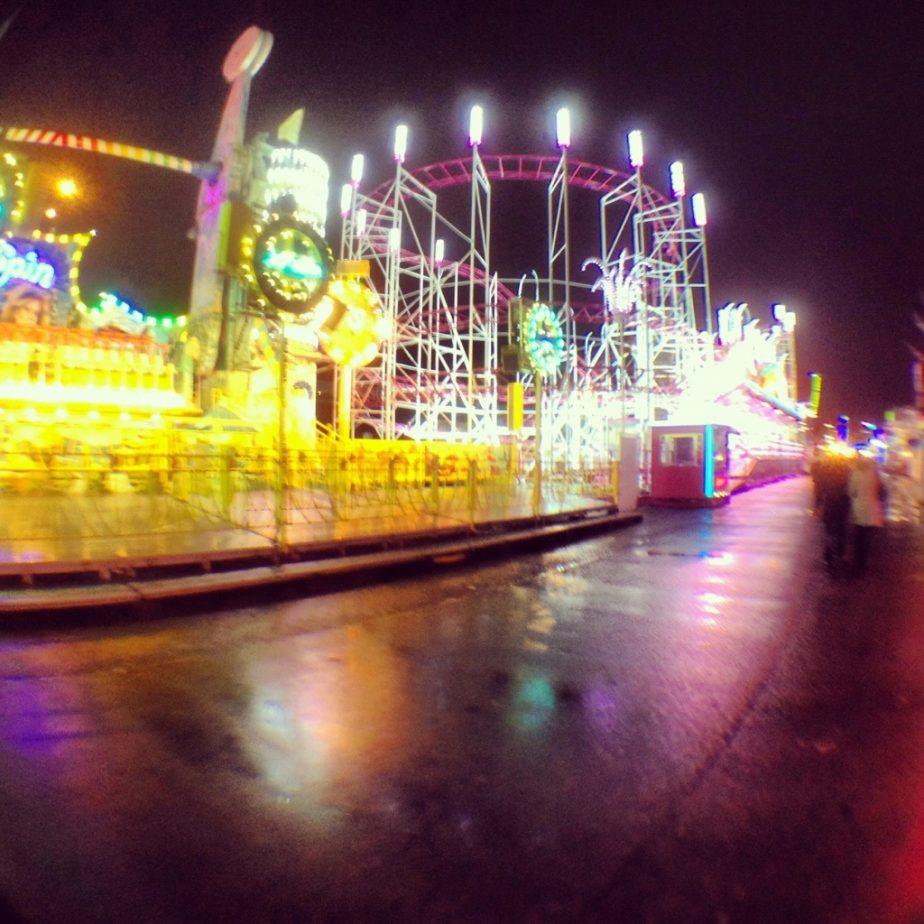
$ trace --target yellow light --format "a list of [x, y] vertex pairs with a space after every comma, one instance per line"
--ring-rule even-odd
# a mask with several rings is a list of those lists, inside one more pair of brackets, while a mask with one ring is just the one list
[[71, 199], [76, 197], [79, 191], [76, 183], [72, 177], [61, 177], [56, 181], [55, 188], [58, 195], [65, 199]]
[[380, 305], [374, 292], [362, 281], [353, 277], [335, 277], [329, 286], [329, 297], [325, 298], [320, 309], [320, 316], [316, 311], [315, 318], [321, 317], [321, 324], [327, 322], [336, 303], [341, 306], [342, 312], [332, 329], [320, 328], [320, 339], [322, 348], [336, 363], [354, 368], [368, 364], [376, 357], [382, 339], [380, 335], [382, 316]]

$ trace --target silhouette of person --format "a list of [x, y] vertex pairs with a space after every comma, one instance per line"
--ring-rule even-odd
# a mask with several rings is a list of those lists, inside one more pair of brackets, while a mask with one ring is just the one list
[[884, 525], [883, 494], [883, 485], [875, 462], [871, 457], [859, 454], [850, 472], [848, 484], [853, 525], [853, 551], [852, 572], [858, 575], [864, 574], [867, 569], [870, 548], [874, 531]]
[[815, 471], [816, 507], [820, 514], [824, 530], [824, 558], [827, 565], [831, 566], [845, 558], [847, 549], [848, 526], [850, 513], [850, 498], [848, 492], [848, 484], [850, 469], [848, 459], [842, 455], [834, 453], [825, 453], [818, 461]]

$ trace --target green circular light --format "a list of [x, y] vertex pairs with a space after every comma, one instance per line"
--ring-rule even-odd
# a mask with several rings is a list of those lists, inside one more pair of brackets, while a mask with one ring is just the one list
[[307, 225], [288, 216], [270, 223], [258, 236], [253, 246], [252, 271], [256, 287], [268, 303], [279, 309], [300, 315], [311, 309], [325, 293], [331, 274], [333, 261], [330, 249], [326, 242]]
[[534, 372], [550, 375], [556, 373], [564, 357], [565, 349], [563, 329], [556, 315], [549, 306], [540, 303], [532, 306], [525, 317], [522, 338], [527, 359]]

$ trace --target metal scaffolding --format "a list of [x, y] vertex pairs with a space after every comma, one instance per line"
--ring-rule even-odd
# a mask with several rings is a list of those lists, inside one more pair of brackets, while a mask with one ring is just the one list
[[[484, 156], [475, 145], [470, 156], [409, 170], [399, 158], [393, 180], [367, 193], [357, 192], [344, 222], [345, 252], [353, 259], [370, 260], [370, 283], [376, 288], [394, 332], [378, 365], [355, 371], [352, 414], [354, 434], [495, 443], [507, 432], [504, 375], [499, 359], [509, 336], [519, 337], [507, 308], [527, 274], [498, 276], [492, 262], [492, 190], [500, 180], [542, 183], [548, 220], [545, 258], [535, 262], [548, 268], [548, 278], [534, 276], [536, 295], [547, 297], [565, 332], [565, 357], [559, 375], [545, 381], [542, 414], [544, 446], [563, 448], [573, 463], [613, 450], [614, 435], [625, 430], [627, 418], [643, 427], [663, 416], [710, 348], [711, 336], [699, 333], [696, 319], [709, 317], [704, 229], [686, 224], [683, 196], [671, 199], [645, 183], [639, 170], [630, 173], [570, 159], [564, 147], [558, 157], [527, 155]], [[580, 219], [598, 223], [599, 254], [584, 254], [583, 277], [572, 263], [572, 189], [587, 190], [596, 203], [596, 214]], [[526, 432], [536, 411], [533, 376], [522, 367], [515, 377], [526, 386]], [[469, 188], [467, 222], [458, 194], [458, 188]], [[600, 275], [592, 279], [591, 263]]]

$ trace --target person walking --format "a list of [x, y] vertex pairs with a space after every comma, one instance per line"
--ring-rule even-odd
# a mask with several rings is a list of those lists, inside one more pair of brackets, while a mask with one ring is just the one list
[[874, 531], [884, 526], [884, 511], [883, 506], [884, 488], [875, 461], [871, 457], [859, 454], [850, 472], [847, 489], [850, 499], [851, 518], [853, 523], [853, 549], [852, 572], [857, 575], [863, 575], [867, 569], [870, 548]]
[[832, 453], [823, 455], [819, 460], [815, 475], [816, 508], [822, 521], [824, 533], [824, 558], [827, 565], [832, 568], [846, 556], [848, 526], [851, 504], [848, 492], [848, 481], [850, 472], [848, 461], [844, 456]]

